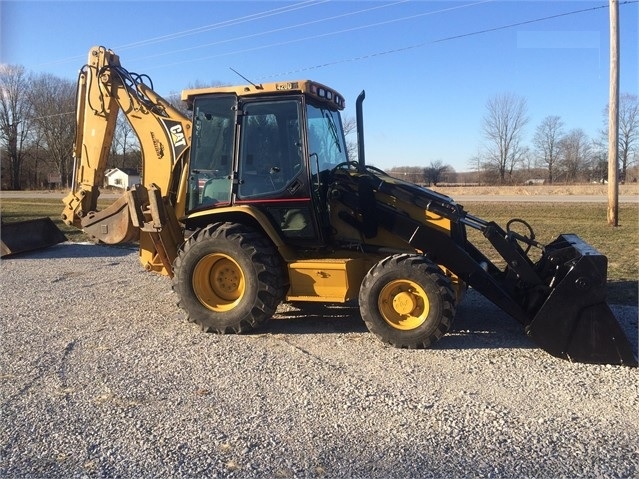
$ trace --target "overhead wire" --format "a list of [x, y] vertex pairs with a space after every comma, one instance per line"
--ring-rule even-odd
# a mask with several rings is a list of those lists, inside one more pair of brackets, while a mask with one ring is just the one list
[[248, 15], [230, 20], [226, 20], [207, 25], [170, 34], [160, 36], [123, 45], [115, 48], [121, 50], [158, 43], [204, 32], [236, 25], [256, 20], [259, 20], [273, 16], [291, 12], [297, 10], [314, 6], [329, 2], [331, 0], [306, 0], [299, 3], [257, 13]]
[[[306, 0], [297, 3], [240, 17], [182, 31], [151, 38], [114, 47], [117, 51], [122, 51], [141, 46], [145, 46], [171, 40], [212, 30], [240, 24], [302, 9], [326, 3], [332, 0]], [[42, 65], [54, 65], [63, 63], [80, 58], [79, 56], [74, 56], [45, 63]]]
[[[254, 38], [275, 33], [280, 33], [284, 31], [308, 26], [327, 21], [333, 21], [347, 17], [385, 8], [412, 1], [413, 0], [399, 0], [394, 2], [375, 6], [364, 9], [312, 20], [309, 21], [265, 31], [217, 41], [180, 49], [162, 52], [154, 55], [145, 55], [144, 59], [156, 58], [162, 56], [178, 53], [183, 53], [187, 51], [228, 43]], [[490, 2], [495, 0], [484, 0], [478, 3]]]
[[[553, 19], [609, 8], [608, 4], [607, 4], [536, 18], [485, 29], [450, 36], [406, 46], [382, 51], [373, 52], [368, 54], [324, 63], [269, 75], [261, 78], [273, 78], [327, 67], [345, 63], [360, 61], [380, 56], [394, 54], [435, 44], [512, 28], [519, 26], [542, 22]], [[414, 16], [380, 22], [373, 24], [316, 35], [300, 39], [257, 47], [198, 59], [175, 63], [162, 66], [170, 66], [183, 63], [247, 52], [269, 47], [282, 45], [356, 30], [381, 25], [414, 17]], [[417, 15], [421, 16], [490, 2], [495, 0], [483, 0], [481, 1]], [[619, 2], [619, 6], [638, 3], [639, 0], [626, 0]], [[330, 0], [323, 0], [319, 2], [309, 0], [301, 3], [321, 3]], [[66, 114], [71, 114], [75, 112], [51, 114], [51, 117]], [[394, 3], [402, 3], [409, 0], [401, 0]]]
[[[445, 37], [387, 50], [374, 52], [368, 54], [295, 69], [259, 77], [263, 79], [275, 78], [297, 73], [324, 68], [340, 64], [365, 60], [376, 57], [399, 53], [414, 49], [467, 37], [475, 36], [525, 25], [577, 14], [609, 8], [608, 3], [598, 6], [580, 9], [499, 26]], [[480, 1], [404, 17], [397, 18], [335, 31], [322, 33], [285, 41], [250, 47], [239, 50], [211, 55], [154, 66], [154, 68], [160, 68], [186, 64], [193, 62], [207, 60], [257, 51], [269, 48], [283, 46], [304, 41], [316, 39], [384, 25], [458, 9], [470, 7], [495, 1], [496, 0], [482, 0]], [[639, 3], [639, 0], [626, 0], [618, 3], [620, 5]]]
[[[482, 0], [466, 4], [453, 6], [427, 12], [391, 19], [330, 32], [321, 33], [300, 38], [279, 42], [256, 46], [239, 50], [211, 55], [154, 66], [154, 68], [160, 68], [184, 64], [228, 56], [292, 44], [301, 42], [360, 30], [418, 18], [470, 7], [482, 4], [494, 2], [496, 0]], [[354, 13], [360, 13], [383, 7], [374, 7], [356, 12]], [[405, 0], [385, 5], [390, 6], [405, 2]], [[349, 14], [343, 14], [333, 18], [340, 18]], [[300, 24], [294, 27], [307, 25], [305, 24]], [[307, 24], [315, 23], [318, 21], [312, 21]], [[287, 29], [290, 27], [285, 27], [282, 29]]]
[[[339, 64], [365, 60], [370, 58], [403, 52], [414, 49], [421, 48], [430, 45], [493, 32], [563, 17], [602, 9], [609, 8], [608, 4], [556, 14], [538, 18], [485, 29], [450, 36], [406, 46], [382, 51], [373, 52], [368, 54], [311, 66], [270, 75], [263, 78], [272, 78], [322, 68]], [[627, 0], [619, 3], [619, 5], [634, 3], [638, 3], [639, 0]]]

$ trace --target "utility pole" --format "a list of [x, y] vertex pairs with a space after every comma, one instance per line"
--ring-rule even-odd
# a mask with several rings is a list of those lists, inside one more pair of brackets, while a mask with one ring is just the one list
[[619, 59], [618, 0], [609, 0], [610, 20], [610, 85], [609, 108], [608, 153], [608, 198], [607, 221], [609, 226], [618, 226], [618, 202], [619, 188], [617, 174], [618, 176], [618, 130], [619, 116], [618, 112], [619, 100]]

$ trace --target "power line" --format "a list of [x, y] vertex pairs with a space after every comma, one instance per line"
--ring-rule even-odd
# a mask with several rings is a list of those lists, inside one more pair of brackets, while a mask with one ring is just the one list
[[[566, 12], [530, 20], [523, 21], [510, 24], [447, 37], [389, 50], [375, 52], [368, 54], [350, 58], [325, 63], [271, 75], [263, 78], [271, 78], [283, 76], [327, 67], [339, 64], [365, 60], [375, 57], [399, 53], [414, 49], [421, 48], [426, 46], [468, 37], [475, 36], [529, 24], [536, 23], [553, 19], [608, 8], [608, 5], [600, 5], [600, 6]], [[629, 0], [619, 3], [619, 5], [639, 3], [639, 0]]]
[[326, 3], [331, 0], [306, 0], [297, 4], [281, 7], [266, 11], [216, 23], [179, 32], [165, 35], [124, 45], [116, 48], [121, 51], [126, 49], [158, 43], [204, 32], [237, 25], [239, 24], [262, 19], [281, 14]]
[[[602, 5], [594, 7], [586, 8], [514, 23], [486, 29], [445, 37], [430, 41], [389, 50], [381, 51], [359, 56], [292, 70], [267, 76], [262, 78], [272, 78], [333, 66], [339, 64], [360, 61], [376, 57], [398, 53], [431, 45], [468, 37], [494, 32], [524, 25], [536, 23], [562, 17], [609, 8], [609, 5]], [[381, 22], [365, 26], [328, 33], [291, 41], [224, 54], [205, 58], [211, 58], [235, 54], [299, 41], [335, 34], [401, 20], [402, 19], [395, 19], [385, 22]], [[489, 2], [494, 0], [485, 0], [483, 1], [428, 13], [432, 14], [447, 10], [466, 7]], [[74, 112], [65, 112], [37, 118], [42, 119], [76, 113]], [[639, 0], [626, 0], [618, 4], [622, 5], [639, 3]], [[420, 14], [417, 16], [422, 16], [426, 14]], [[180, 62], [187, 63], [190, 61]], [[191, 61], [197, 61], [201, 59]]]
[[[304, 41], [336, 35], [398, 22], [455, 10], [469, 7], [492, 2], [496, 0], [482, 0], [475, 2], [441, 9], [383, 21], [345, 29], [313, 35], [286, 41], [251, 47], [240, 50], [201, 57], [155, 66], [152, 68], [160, 68], [180, 65], [233, 55], [287, 45]], [[354, 13], [361, 13], [369, 10], [367, 9]], [[405, 2], [401, 1], [389, 5]], [[340, 16], [346, 16], [346, 14]]]
[[[154, 44], [204, 32], [248, 22], [265, 18], [272, 16], [290, 12], [301, 9], [316, 6], [331, 0], [304, 0], [302, 2], [257, 13], [237, 18], [182, 31], [138, 41], [115, 47], [118, 51]], [[42, 64], [44, 66], [65, 63], [71, 60], [75, 60], [82, 57], [75, 56], [49, 62]]]
[[[404, 3], [410, 2], [412, 0], [399, 0], [391, 3], [372, 7], [360, 10], [309, 21], [265, 31], [217, 41], [215, 42], [202, 44], [186, 48], [158, 53], [155, 55], [145, 55], [143, 59], [149, 59], [192, 50], [228, 43], [249, 39], [293, 29], [303, 27], [307, 27], [314, 24], [328, 21], [332, 21], [343, 18], [389, 7]], [[495, 0], [483, 0], [486, 2]]]

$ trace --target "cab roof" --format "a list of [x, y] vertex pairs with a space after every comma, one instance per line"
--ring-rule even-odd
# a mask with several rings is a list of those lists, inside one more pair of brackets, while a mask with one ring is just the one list
[[295, 93], [300, 94], [306, 94], [323, 102], [328, 103], [340, 110], [344, 110], [345, 102], [343, 96], [333, 89], [322, 84], [311, 80], [298, 80], [294, 81], [288, 81], [257, 84], [200, 88], [196, 89], [188, 89], [182, 91], [181, 99], [186, 102], [191, 106], [194, 99], [199, 96], [221, 94], [234, 94], [240, 97], [251, 97], [264, 95], [287, 94]]

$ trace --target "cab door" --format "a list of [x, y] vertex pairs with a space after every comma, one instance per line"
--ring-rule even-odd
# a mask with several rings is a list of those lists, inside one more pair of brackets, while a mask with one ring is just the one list
[[303, 99], [300, 95], [291, 97], [249, 100], [240, 103], [240, 133], [237, 178], [238, 178], [235, 204], [248, 204], [265, 212], [273, 224], [290, 243], [304, 245], [316, 244], [322, 240], [312, 205], [302, 126]]
[[197, 98], [194, 103], [193, 114], [193, 137], [191, 149], [188, 197], [188, 211], [224, 206], [231, 204], [233, 180], [236, 124], [237, 98], [233, 95], [216, 95]]

